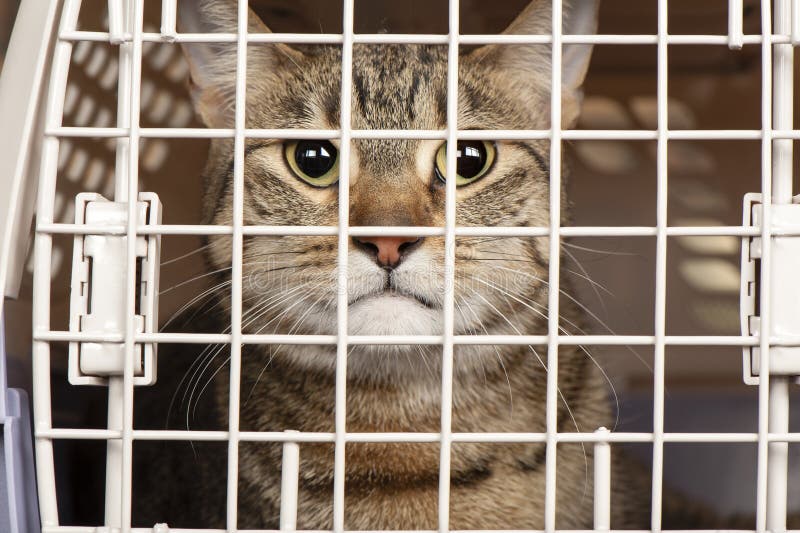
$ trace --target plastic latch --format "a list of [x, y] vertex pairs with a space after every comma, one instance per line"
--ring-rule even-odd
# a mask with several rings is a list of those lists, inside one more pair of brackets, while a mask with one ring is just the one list
[[[123, 375], [125, 349], [122, 340], [126, 327], [126, 321], [132, 312], [136, 333], [154, 333], [158, 326], [158, 287], [160, 259], [160, 235], [140, 235], [136, 237], [135, 253], [137, 284], [137, 295], [133, 309], [126, 309], [127, 237], [124, 233], [115, 232], [103, 233], [76, 235], [74, 240], [70, 308], [70, 331], [96, 335], [101, 342], [71, 342], [69, 348], [69, 381], [74, 385], [106, 385], [108, 376]], [[112, 202], [95, 193], [81, 193], [76, 196], [76, 224], [127, 228], [128, 204], [124, 202]], [[156, 343], [136, 343], [134, 355], [134, 385], [150, 385], [156, 381]], [[161, 224], [161, 204], [155, 193], [140, 193], [136, 207], [137, 226]]]
[[[757, 236], [746, 236], [742, 238], [740, 299], [740, 323], [743, 336], [759, 336], [763, 334], [780, 340], [779, 345], [770, 345], [770, 375], [795, 377], [800, 384], [800, 315], [797, 311], [797, 304], [800, 300], [800, 245], [800, 235], [787, 234], [772, 236], [769, 269], [771, 283], [769, 331], [762, 331], [760, 301], [760, 278], [762, 254], [762, 238]], [[794, 198], [792, 204], [772, 204], [771, 209], [771, 225], [773, 230], [800, 232], [800, 196]], [[744, 346], [743, 351], [743, 379], [746, 384], [757, 385], [760, 371], [760, 350], [758, 346]], [[744, 196], [743, 223], [744, 227], [762, 227], [762, 213], [761, 194], [749, 193]]]

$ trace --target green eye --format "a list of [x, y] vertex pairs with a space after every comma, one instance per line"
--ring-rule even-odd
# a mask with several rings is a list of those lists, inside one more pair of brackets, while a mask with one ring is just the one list
[[290, 167], [297, 177], [309, 184], [316, 187], [328, 187], [337, 182], [339, 177], [338, 158], [338, 149], [328, 140], [300, 140], [285, 143], [285, 157]]
[[[494, 144], [487, 141], [457, 141], [457, 156], [456, 167], [457, 173], [456, 182], [457, 186], [467, 185], [477, 180], [486, 174], [491, 167], [495, 159], [496, 151]], [[436, 156], [436, 175], [442, 182], [446, 181], [447, 144], [445, 143], [439, 149]]]

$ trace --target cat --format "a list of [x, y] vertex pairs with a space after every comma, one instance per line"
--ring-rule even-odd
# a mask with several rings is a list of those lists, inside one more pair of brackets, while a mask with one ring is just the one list
[[[348, 328], [352, 335], [439, 335], [444, 331], [444, 237], [390, 237], [378, 235], [352, 238], [348, 252]], [[245, 236], [243, 246], [243, 332], [249, 333], [336, 334], [337, 237], [333, 236]], [[547, 238], [456, 238], [455, 334], [542, 334], [547, 330], [549, 244]], [[350, 226], [445, 226], [446, 149], [442, 140], [353, 140], [349, 173]], [[243, 220], [246, 225], [336, 226], [338, 213], [338, 140], [247, 139], [245, 150]], [[442, 346], [351, 346], [347, 358], [347, 429], [351, 432], [439, 432]], [[544, 525], [545, 444], [453, 443], [452, 448], [450, 518], [451, 529], [542, 529]], [[246, 346], [242, 347], [241, 430], [334, 432], [336, 346]], [[545, 432], [547, 349], [542, 346], [458, 346], [454, 350], [453, 432]], [[439, 446], [434, 443], [347, 443], [345, 529], [437, 529]], [[444, 129], [447, 125], [447, 47], [431, 45], [356, 45], [353, 49], [352, 127], [356, 129]], [[456, 223], [460, 226], [549, 226], [550, 147], [547, 140], [459, 141]], [[340, 46], [248, 45], [246, 123], [249, 128], [339, 129], [341, 76]], [[459, 58], [458, 125], [460, 129], [550, 129], [551, 50], [549, 45], [484, 45], [461, 51]], [[176, 488], [148, 494], [142, 520], [165, 520], [178, 527], [224, 527], [225, 451], [220, 448], [193, 462], [157, 453], [142, 480], [176, 478]], [[577, 346], [559, 347], [558, 432], [589, 431], [614, 424], [605, 377], [587, 353]], [[183, 45], [190, 68], [190, 89], [197, 114], [210, 129], [234, 127], [236, 43]], [[240, 444], [238, 528], [277, 528], [280, 502], [281, 445]], [[592, 529], [592, 446], [558, 444], [556, 522], [559, 529]], [[333, 444], [301, 444], [298, 529], [324, 530], [332, 527]], [[204, 218], [208, 224], [233, 224], [233, 139], [212, 140], [204, 176]], [[612, 528], [649, 529], [650, 481], [614, 455]], [[183, 376], [215, 376], [205, 383], [213, 390], [196, 410], [226, 427], [228, 404], [227, 351], [222, 347], [207, 349]], [[180, 0], [179, 21], [181, 32], [236, 32], [236, 5], [228, 0]], [[220, 281], [217, 306], [199, 315], [212, 331], [221, 331], [230, 320], [221, 310], [230, 306], [231, 236], [208, 236], [205, 260]], [[562, 128], [574, 126], [579, 114], [582, 84], [591, 57], [591, 45], [566, 45], [563, 57]], [[508, 27], [505, 34], [550, 34], [551, 0], [533, 0]], [[564, 6], [567, 33], [592, 33], [596, 24], [597, 2], [583, 1]], [[582, 321], [575, 302], [562, 299], [560, 324], [569, 330]], [[268, 27], [249, 10], [249, 32], [266, 34]]]

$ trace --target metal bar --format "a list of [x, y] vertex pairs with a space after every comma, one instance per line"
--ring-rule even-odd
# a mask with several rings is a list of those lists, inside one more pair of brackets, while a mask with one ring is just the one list
[[[211, 442], [228, 441], [228, 431], [164, 430], [134, 430], [132, 439], [148, 441], [184, 441]], [[724, 443], [758, 443], [759, 433], [664, 433], [664, 442], [671, 443], [713, 444]], [[558, 434], [558, 442], [575, 443], [648, 443], [653, 442], [653, 434], [645, 432], [616, 432], [603, 436], [596, 433], [574, 432]], [[440, 433], [412, 432], [384, 432], [380, 433], [347, 433], [346, 442], [405, 443], [435, 443], [440, 441]], [[290, 435], [285, 432], [240, 432], [240, 441], [261, 442], [335, 443], [335, 433], [315, 432], [300, 432]], [[475, 433], [453, 432], [451, 442], [490, 443], [546, 443], [546, 433]], [[35, 436], [42, 439], [77, 440], [99, 440], [122, 439], [122, 432], [102, 429], [70, 428], [51, 428], [36, 431]], [[800, 433], [769, 433], [766, 438], [770, 442], [800, 443]]]
[[[613, 226], [568, 226], [560, 228], [562, 237], [649, 237], [657, 235], [657, 227]], [[150, 225], [137, 227], [137, 235], [231, 235], [234, 227], [222, 225]], [[331, 236], [338, 234], [338, 226], [246, 226], [242, 228], [243, 235], [268, 236]], [[38, 233], [50, 234], [95, 235], [125, 235], [125, 226], [57, 223], [40, 222], [34, 230]], [[760, 227], [743, 226], [675, 226], [665, 228], [668, 236], [760, 236]], [[463, 237], [495, 236], [500, 237], [546, 237], [549, 233], [549, 228], [530, 226], [528, 227], [455, 227], [456, 236]], [[376, 231], [388, 236], [410, 235], [421, 236], [444, 236], [444, 229], [439, 227], [409, 226], [374, 227], [368, 226], [352, 226], [347, 229], [350, 236], [361, 236], [374, 235]], [[800, 229], [773, 227], [772, 235], [800, 235]]]
[[653, 451], [651, 506], [651, 528], [654, 533], [661, 531], [662, 523], [663, 459], [664, 425], [666, 306], [667, 243], [668, 179], [668, 50], [668, 7], [667, 0], [658, 0], [658, 44], [657, 97], [658, 119], [657, 164], [657, 195], [656, 218], [657, 223], [654, 328], [655, 338], [653, 374]]
[[735, 50], [741, 49], [743, 45], [743, 0], [729, 0], [728, 11], [729, 18], [728, 21], [728, 47]]
[[[294, 531], [297, 527], [298, 491], [299, 473], [299, 446], [296, 441], [286, 441], [283, 445], [281, 471], [280, 517], [280, 529], [283, 531]], [[297, 431], [288, 430], [285, 432], [290, 437], [297, 435]]]
[[[119, 44], [118, 61], [117, 110], [117, 129], [125, 131], [125, 135], [116, 140], [114, 184], [114, 200], [121, 202], [127, 200], [130, 163], [130, 123], [131, 115], [130, 106], [133, 72], [132, 41], [122, 39], [121, 30], [130, 35], [132, 20], [130, 0], [109, 0], [109, 26], [119, 23], [121, 27], [117, 35], [111, 34], [110, 41]], [[122, 523], [123, 465], [123, 442], [108, 442], [106, 451], [105, 526], [120, 528]], [[122, 432], [124, 413], [124, 376], [112, 376], [108, 380], [107, 426], [109, 430]], [[119, 304], [125, 306], [132, 300], [124, 301], [129, 284], [127, 279], [119, 294], [107, 296], [120, 300]], [[118, 14], [111, 16], [112, 4], [117, 4]], [[121, 235], [127, 234], [127, 229], [123, 227]], [[125, 275], [130, 276], [130, 268]]]
[[333, 533], [343, 533], [345, 526], [345, 492], [346, 471], [345, 467], [346, 437], [346, 403], [348, 335], [348, 268], [350, 201], [349, 192], [351, 152], [353, 53], [353, 40], [354, 0], [343, 0], [343, 20], [340, 108], [340, 120], [341, 136], [339, 160], [340, 175], [339, 179], [337, 261], [337, 333], [335, 383], [335, 433], [334, 456], [333, 501]]
[[[659, 36], [650, 34], [589, 34], [571, 35], [563, 34], [561, 42], [565, 44], [638, 45], [657, 45]], [[344, 41], [341, 34], [257, 33], [248, 35], [248, 43], [325, 44], [331, 45], [340, 44]], [[445, 45], [448, 41], [447, 35], [405, 34], [355, 34], [352, 42], [358, 44], [436, 44]], [[460, 43], [466, 45], [507, 44], [552, 44], [551, 35], [464, 34], [460, 36]], [[730, 46], [730, 35], [691, 34], [667, 35], [667, 45], [703, 45]], [[178, 33], [169, 42], [186, 43], [236, 43], [236, 33]], [[58, 37], [61, 41], [111, 42], [109, 32], [72, 30], [61, 32]], [[755, 34], [742, 36], [742, 45], [758, 45], [766, 41], [783, 44], [791, 42], [791, 35], [768, 35]], [[163, 42], [168, 39], [161, 33], [145, 32], [143, 36], [143, 42]], [[120, 36], [122, 42], [131, 40], [130, 34], [124, 33]]]
[[[562, 140], [629, 140], [638, 141], [657, 140], [658, 132], [654, 130], [639, 129], [627, 130], [603, 130], [580, 129], [562, 131]], [[703, 129], [699, 130], [671, 130], [666, 133], [669, 140], [761, 140], [761, 130], [731, 129]], [[337, 139], [341, 137], [341, 130], [329, 129], [304, 130], [300, 129], [244, 129], [246, 139]], [[459, 140], [526, 140], [549, 139], [550, 131], [537, 129], [530, 130], [524, 129], [498, 130], [458, 130]], [[120, 127], [59, 126], [46, 129], [44, 135], [48, 137], [79, 138], [124, 138], [128, 136], [128, 128]], [[142, 138], [234, 138], [234, 130], [222, 128], [211, 129], [197, 128], [143, 128], [140, 132]], [[352, 130], [351, 139], [383, 139], [446, 140], [446, 130]], [[800, 139], [800, 130], [793, 130], [791, 126], [787, 129], [773, 129], [772, 136], [776, 139]]]
[[[32, 329], [50, 330], [51, 275], [53, 242], [52, 235], [36, 235], [34, 247], [34, 275], [32, 297], [33, 305]], [[50, 346], [48, 342], [34, 341], [32, 348], [32, 369], [34, 417], [34, 431], [46, 431], [52, 429], [52, 416], [50, 380], [51, 369]], [[46, 437], [36, 437], [35, 444], [39, 506], [42, 527], [54, 527], [59, 525], [55, 475], [55, 470], [52, 440]], [[45, 112], [45, 128], [58, 127], [62, 123], [65, 93], [73, 44], [65, 42], [55, 42]], [[59, 141], [54, 139], [43, 139], [37, 198], [37, 219], [46, 223], [53, 222], [58, 163]], [[64, 0], [58, 32], [73, 30], [76, 26], [81, 4], [80, 0]]]
[[550, 229], [549, 242], [548, 298], [547, 319], [548, 327], [546, 401], [546, 436], [544, 528], [549, 533], [556, 530], [557, 480], [558, 405], [558, 367], [560, 307], [560, 270], [561, 220], [562, 118], [562, 43], [563, 9], [562, 0], [553, 0], [551, 20], [552, 43], [551, 56], [551, 112], [550, 117], [551, 137], [550, 141], [549, 222]]
[[[770, 441], [768, 445], [767, 502], [765, 527], [772, 531], [786, 531], [787, 520], [789, 456], [788, 443]], [[794, 70], [794, 49], [792, 44], [773, 45], [772, 56], [773, 65], [772, 120], [770, 128], [793, 128]], [[771, 143], [772, 151], [772, 204], [792, 204], [793, 172], [793, 140], [773, 139]], [[770, 376], [768, 419], [767, 424], [769, 433], [784, 433], [789, 431], [789, 376]], [[790, 34], [792, 30], [792, 0], [775, 0], [773, 31], [779, 34]], [[779, 298], [772, 298], [773, 307], [769, 308], [770, 322], [777, 325], [787, 313], [793, 314], [796, 310], [783, 308]], [[781, 290], [778, 284], [789, 280], [774, 279], [773, 290]], [[762, 262], [763, 268], [768, 268], [769, 263]], [[770, 290], [765, 285], [761, 290]], [[767, 230], [772, 229], [764, 222]]]
[[797, 46], [800, 42], [800, 0], [792, 0], [791, 13], [791, 42], [793, 46]]
[[161, 27], [160, 29], [163, 40], [170, 42], [174, 41], [177, 34], [176, 25], [176, 16], [177, 0], [162, 0]]
[[[274, 530], [238, 529], [231, 532], [227, 530], [213, 529], [187, 529], [169, 528], [169, 533], [260, 533], [280, 533], [280, 530]], [[43, 529], [43, 533], [98, 533], [94, 527], [86, 526], [57, 526]], [[451, 530], [451, 533], [545, 533], [544, 530], [530, 529], [532, 530]], [[671, 533], [719, 533], [720, 530], [670, 530]], [[397, 530], [392, 533], [436, 533], [436, 530]], [[133, 528], [132, 533], [162, 533], [152, 528]], [[556, 533], [595, 533], [595, 530], [556, 530]], [[608, 533], [649, 533], [649, 530], [612, 530]], [[382, 530], [359, 530], [351, 533], [386, 533]], [[752, 530], [724, 530], [730, 533], [756, 533]], [[325, 530], [304, 530], [304, 533], [330, 533]], [[786, 533], [800, 533], [800, 530], [791, 530]]]
[[447, 121], [445, 204], [444, 274], [443, 336], [441, 388], [439, 484], [438, 489], [438, 528], [441, 533], [449, 531], [451, 455], [453, 388], [455, 268], [456, 185], [456, 164], [458, 133], [458, 104], [459, 92], [458, 83], [459, 61], [460, 5], [459, 0], [448, 0], [448, 26], [449, 30], [447, 62]]
[[[762, 262], [760, 277], [760, 308], [766, 310], [770, 309], [770, 282], [771, 240], [770, 229], [771, 225], [772, 183], [772, 140], [771, 136], [772, 122], [772, 47], [768, 39], [763, 39], [761, 47], [761, 120], [762, 134], [761, 149], [762, 153], [761, 162], [762, 222], [761, 232]], [[770, 346], [765, 335], [760, 340], [760, 371], [758, 395], [758, 432], [756, 502], [756, 530], [760, 533], [765, 533], [767, 526], [767, 506], [768, 456], [769, 444], [766, 437], [769, 431]], [[765, 1], [761, 3], [761, 22], [762, 36], [771, 31], [772, 19], [771, 2]], [[771, 325], [771, 313], [767, 312], [761, 315], [761, 330], [769, 333]]]
[[[93, 527], [81, 526], [61, 526], [59, 527], [45, 528], [42, 533], [97, 533]], [[451, 530], [451, 533], [544, 533], [544, 530]], [[212, 529], [186, 529], [170, 528], [169, 533], [231, 533], [226, 530]], [[719, 530], [669, 530], [673, 533], [719, 533]], [[279, 530], [261, 530], [249, 529], [247, 530], [237, 530], [233, 533], [279, 533]], [[650, 530], [611, 530], [611, 533], [648, 533]], [[594, 533], [594, 530], [557, 530], [556, 533]], [[409, 531], [399, 530], [393, 533], [437, 533], [432, 530], [417, 530]], [[154, 533], [153, 528], [134, 528], [132, 533]], [[351, 533], [385, 533], [381, 530], [359, 530]], [[725, 530], [731, 533], [754, 533], [754, 530]], [[304, 533], [330, 533], [324, 530], [304, 530]], [[790, 533], [798, 533], [800, 530], [790, 530]]]
[[[656, 345], [656, 336], [611, 334], [605, 335], [558, 335], [558, 344], [590, 346], [612, 345], [645, 346]], [[137, 333], [134, 337], [136, 343], [209, 344], [226, 344], [232, 342], [232, 335], [209, 333]], [[311, 345], [332, 345], [338, 343], [338, 336], [331, 335], [271, 334], [242, 334], [242, 344]], [[664, 345], [687, 346], [758, 346], [761, 340], [756, 336], [739, 336], [688, 335], [684, 336], [664, 336]], [[435, 345], [444, 343], [444, 336], [430, 335], [347, 335], [347, 342], [351, 345]], [[453, 342], [457, 345], [545, 345], [548, 340], [548, 335], [454, 335]], [[34, 340], [44, 342], [82, 342], [121, 343], [125, 339], [123, 335], [49, 330], [34, 332]], [[770, 346], [797, 346], [797, 338], [792, 336], [772, 336], [769, 340]]]
[[611, 451], [609, 443], [605, 439], [610, 433], [605, 427], [601, 427], [594, 433], [601, 439], [594, 445], [594, 527], [595, 531], [608, 531], [611, 527]]
[[130, 28], [124, 28], [124, 25], [125, 16], [123, 12], [125, 9], [123, 0], [108, 0], [107, 4], [108, 10], [108, 14], [109, 36], [108, 41], [112, 44], [121, 44], [125, 42], [124, 35], [130, 35]]
[[245, 142], [244, 128], [246, 124], [248, 5], [247, 0], [237, 0], [237, 23], [234, 126], [233, 203], [232, 207], [233, 219], [231, 286], [231, 338], [229, 377], [227, 484], [226, 495], [226, 525], [229, 530], [237, 529], [238, 496], [239, 440], [241, 377], [243, 262], [243, 230]]
[[[134, 391], [135, 339], [136, 329], [135, 314], [137, 286], [136, 240], [138, 193], [138, 171], [140, 140], [139, 133], [141, 73], [142, 65], [142, 41], [141, 36], [144, 14], [144, 6], [142, 1], [133, 0], [126, 2], [127, 23], [133, 34], [130, 52], [130, 97], [126, 111], [129, 117], [129, 144], [127, 154], [127, 195], [123, 198], [117, 198], [117, 201], [127, 201], [127, 258], [126, 291], [124, 302], [126, 312], [125, 331], [125, 357], [122, 380], [122, 405], [121, 414], [122, 434], [120, 466], [121, 470], [120, 523], [122, 533], [129, 533], [131, 526], [132, 492], [133, 402]], [[114, 186], [120, 191], [124, 188], [118, 181]], [[109, 420], [111, 417], [111, 400], [109, 396]], [[109, 386], [109, 395], [113, 391]], [[117, 379], [110, 380], [119, 383]]]

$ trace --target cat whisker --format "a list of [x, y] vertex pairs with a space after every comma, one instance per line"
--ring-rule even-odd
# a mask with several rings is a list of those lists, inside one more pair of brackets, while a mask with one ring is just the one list
[[[615, 404], [615, 421], [613, 429], [617, 427], [619, 422], [620, 406], [618, 394], [614, 385], [607, 373], [584, 345], [578, 345], [578, 347], [587, 357], [601, 373], [608, 385], [612, 393]], [[529, 305], [526, 301], [533, 305], [537, 305], [546, 311], [547, 307], [539, 303], [534, 300], [521, 295], [518, 297], [513, 295], [502, 288], [478, 278], [473, 278], [477, 281], [485, 284], [491, 288], [500, 292], [505, 296], [512, 298], [540, 316], [542, 318], [547, 319], [547, 315], [543, 312]], [[575, 329], [581, 334], [586, 334], [583, 330], [574, 323], [563, 316], [559, 318]], [[571, 334], [564, 326], [558, 325], [559, 331], [567, 335]]]
[[163, 295], [172, 291], [178, 288], [186, 285], [201, 279], [221, 273], [226, 271], [231, 270], [232, 267], [225, 267], [213, 271], [204, 273], [193, 277], [178, 283], [160, 291], [159, 296]]
[[[219, 373], [230, 361], [230, 355], [214, 372], [205, 382], [200, 390], [194, 403], [194, 407], [191, 407], [192, 398], [194, 390], [189, 400], [191, 409], [187, 408], [187, 428], [188, 430], [189, 411], [191, 411], [191, 418], [195, 419], [196, 409], [205, 391]], [[277, 319], [285, 316], [291, 309], [305, 301], [309, 291], [305, 291], [299, 300], [284, 310], [277, 316], [258, 329], [254, 334], [259, 334], [272, 322]], [[249, 319], [247, 323], [242, 325], [242, 329], [246, 328], [268, 311], [259, 312], [259, 315]], [[206, 366], [207, 369], [213, 359], [222, 351], [219, 349]], [[199, 379], [195, 386], [199, 385]], [[280, 321], [276, 328], [280, 325]], [[204, 371], [201, 376], [206, 372]]]
[[[459, 302], [456, 299], [455, 304], [456, 308], [464, 321], [466, 330], [468, 333], [477, 334], [477, 329], [468, 326], [469, 319], [468, 321]], [[484, 378], [484, 387], [488, 387], [488, 378], [486, 372], [485, 364], [482, 357], [478, 357], [478, 359], [481, 364], [482, 373]], [[486, 330], [477, 314], [467, 302], [462, 302], [467, 305], [467, 308], [471, 313], [477, 322]]]
[[247, 406], [247, 405], [255, 390], [261, 378], [267, 369], [270, 365], [274, 357], [279, 351], [279, 347], [270, 345], [268, 345], [268, 359], [266, 363], [261, 370], [249, 392], [247, 397], [244, 402], [243, 406]]
[[[513, 394], [511, 385], [510, 380], [501, 356], [499, 351], [496, 345], [491, 345], [494, 351], [499, 364], [505, 375], [508, 387], [509, 393], [510, 417], [513, 418]], [[479, 325], [487, 336], [489, 333], [481, 320], [475, 315]], [[461, 285], [456, 282], [457, 286], [462, 287]]]
[[[190, 408], [194, 394], [199, 382], [206, 370], [221, 351], [217, 350], [213, 357], [210, 358], [203, 371], [198, 378], [189, 399], [189, 407], [187, 407], [187, 430], [188, 428], [189, 411], [191, 410], [191, 418], [194, 419], [196, 408], [208, 386], [230, 360], [230, 355], [217, 369], [205, 383], [197, 395], [193, 408]], [[291, 290], [279, 301], [267, 306], [261, 306], [261, 309], [243, 318], [242, 330], [252, 325], [257, 320], [276, 307], [289, 299], [297, 290], [307, 287], [309, 283], [299, 285]], [[297, 302], [285, 309], [278, 315], [259, 328], [254, 334], [260, 334], [268, 325], [276, 320], [285, 316], [294, 307], [304, 302], [310, 291], [304, 290]], [[275, 329], [280, 325], [280, 321]]]
[[[274, 347], [274, 353], [273, 351], [273, 347], [271, 344], [268, 348], [269, 352], [269, 359], [259, 373], [254, 383], [249, 392], [244, 404], [246, 407], [263, 375], [269, 366], [275, 356], [279, 351], [279, 347]], [[302, 324], [310, 313], [319, 303], [325, 296], [323, 293], [308, 309], [289, 331], [290, 336], [295, 331], [299, 330]], [[322, 309], [323, 311], [329, 308], [331, 302], [327, 302]]]
[[160, 332], [165, 330], [173, 321], [176, 318], [184, 313], [188, 309], [203, 299], [211, 297], [218, 291], [219, 291], [224, 287], [230, 285], [231, 281], [225, 281], [207, 289], [196, 296], [182, 306], [170, 316], [170, 318], [163, 323], [159, 330]]
[[[181, 407], [186, 401], [186, 397], [196, 377], [199, 378], [205, 372], [205, 368], [198, 377], [197, 372], [205, 365], [207, 360], [212, 360], [216, 357], [216, 353], [212, 356], [214, 349], [222, 345], [213, 344], [207, 346], [195, 360], [184, 375], [176, 390], [170, 403], [170, 407], [168, 413], [170, 412], [175, 399], [190, 372], [192, 375], [187, 384], [186, 390], [181, 401]], [[262, 301], [254, 307], [259, 308], [263, 305], [268, 305], [274, 300], [282, 297], [284, 293], [279, 293], [271, 297], [264, 297]], [[228, 325], [222, 333], [230, 333], [230, 327]], [[298, 286], [290, 292], [293, 292], [302, 288]], [[195, 369], [193, 373], [192, 369]]]
[[634, 256], [641, 255], [636, 253], [630, 252], [623, 252], [607, 250], [603, 250], [591, 248], [573, 244], [562, 240], [561, 245], [575, 249], [592, 253], [607, 255], [620, 256]]
[[[496, 312], [518, 335], [522, 335], [521, 331], [495, 306], [478, 292], [471, 288], [467, 287], [474, 294], [480, 298]], [[569, 415], [578, 433], [582, 432], [581, 431], [573, 412], [559, 387], [556, 387], [557, 392]], [[581, 444], [584, 459], [585, 473], [585, 491], [588, 484], [588, 460], [584, 443]], [[544, 370], [546, 374], [549, 372], [548, 368], [533, 346], [527, 345]]]
[[184, 254], [161, 262], [161, 266], [163, 267], [185, 259], [210, 248], [215, 242], [212, 242], [196, 248], [193, 250]]
[[[565, 296], [599, 324], [612, 335], [616, 335], [616, 332], [611, 328], [593, 312], [586, 306], [563, 289], [559, 287], [559, 292]], [[522, 275], [549, 287], [550, 284], [545, 280], [539, 277], [529, 273], [506, 267], [499, 265], [495, 265], [494, 268], [511, 272]], [[652, 373], [653, 369], [644, 359], [641, 355], [629, 346], [625, 347]]]
[[603, 289], [607, 293], [614, 297], [613, 293], [592, 279], [586, 270], [577, 258], [566, 248], [563, 251], [578, 267], [581, 271], [582, 275], [575, 272], [569, 269], [563, 269], [567, 272], [582, 278], [590, 283], [590, 285], [598, 300], [603, 309], [603, 312], [606, 317], [608, 316], [608, 310], [604, 300], [601, 296], [598, 287]]

